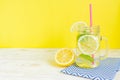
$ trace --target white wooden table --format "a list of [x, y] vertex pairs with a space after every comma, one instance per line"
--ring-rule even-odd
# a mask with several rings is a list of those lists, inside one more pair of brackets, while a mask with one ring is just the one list
[[[85, 79], [80, 77], [70, 76], [71, 75], [66, 75], [60, 72], [60, 70], [65, 69], [57, 66], [56, 66], [53, 59], [54, 59], [54, 55], [57, 50], [58, 49], [48, 49], [32, 48], [26, 48], [22, 49], [18, 48], [1, 48], [0, 51], [0, 80], [88, 80], [90, 79]], [[119, 57], [120, 59], [120, 50], [111, 50], [109, 56], [112, 57]], [[115, 80], [120, 80], [120, 72], [118, 72], [115, 77]]]

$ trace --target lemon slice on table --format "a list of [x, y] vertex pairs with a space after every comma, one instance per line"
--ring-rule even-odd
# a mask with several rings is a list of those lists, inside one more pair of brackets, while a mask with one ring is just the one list
[[99, 42], [97, 37], [93, 35], [85, 35], [81, 36], [78, 40], [78, 47], [80, 51], [84, 54], [90, 55], [88, 54], [93, 54], [98, 50], [99, 46]]
[[75, 59], [75, 55], [73, 51], [69, 49], [62, 49], [58, 51], [55, 56], [55, 60], [58, 65], [63, 66], [69, 66], [74, 63]]

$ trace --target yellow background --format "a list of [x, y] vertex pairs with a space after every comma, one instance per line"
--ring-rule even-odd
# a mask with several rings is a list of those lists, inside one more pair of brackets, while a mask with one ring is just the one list
[[84, 21], [88, 23], [89, 25], [89, 3], [92, 3], [93, 7], [93, 24], [96, 25], [100, 25], [101, 29], [101, 35], [108, 37], [109, 41], [110, 48], [120, 48], [120, 0], [0, 0], [0, 47], [24, 47], [22, 48], [29, 47], [51, 48], [70, 47], [75, 47], [75, 34], [70, 32], [70, 28], [73, 23], [79, 21]]

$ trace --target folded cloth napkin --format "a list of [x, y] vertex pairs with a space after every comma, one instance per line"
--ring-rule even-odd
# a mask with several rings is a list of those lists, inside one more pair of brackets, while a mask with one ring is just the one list
[[84, 69], [77, 66], [73, 65], [65, 69], [61, 70], [62, 73], [63, 71], [63, 73], [75, 76], [77, 76], [90, 79], [91, 80], [113, 80], [115, 76], [116, 72], [120, 70], [119, 67], [120, 69], [120, 58], [108, 58], [106, 59], [101, 61], [100, 65], [98, 67], [90, 69]]

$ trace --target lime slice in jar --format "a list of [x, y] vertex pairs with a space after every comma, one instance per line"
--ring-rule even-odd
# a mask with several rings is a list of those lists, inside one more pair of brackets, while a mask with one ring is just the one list
[[78, 46], [79, 50], [84, 54], [88, 54], [87, 55], [93, 54], [98, 50], [99, 46], [98, 38], [96, 36], [92, 35], [84, 35], [80, 37], [79, 36], [78, 42]]
[[77, 59], [78, 59], [76, 63], [79, 67], [90, 68], [92, 67], [92, 63], [94, 62], [94, 58], [93, 58], [89, 55], [84, 54], [80, 54]]
[[90, 62], [91, 64], [94, 60], [90, 55], [80, 54], [78, 57], [83, 60], [85, 61], [85, 60]]

